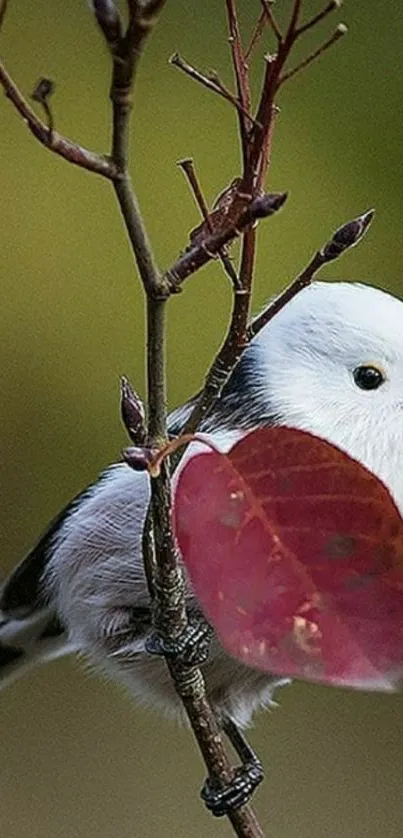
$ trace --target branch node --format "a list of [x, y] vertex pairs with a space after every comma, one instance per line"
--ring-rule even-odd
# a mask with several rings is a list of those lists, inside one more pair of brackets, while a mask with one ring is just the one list
[[49, 104], [49, 98], [53, 95], [55, 88], [54, 82], [50, 79], [43, 77], [37, 83], [31, 95], [33, 100], [41, 105], [45, 113], [48, 131], [48, 144], [51, 145], [53, 140], [54, 124], [53, 114]]

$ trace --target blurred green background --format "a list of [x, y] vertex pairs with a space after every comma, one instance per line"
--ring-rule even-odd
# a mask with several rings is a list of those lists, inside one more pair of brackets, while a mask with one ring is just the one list
[[[1, 576], [22, 556], [57, 509], [118, 455], [126, 440], [118, 416], [118, 376], [126, 372], [141, 392], [144, 388], [144, 334], [142, 297], [110, 184], [68, 165], [39, 147], [4, 97], [0, 100], [1, 278], [0, 356], [1, 428]], [[121, 689], [96, 680], [77, 664], [69, 660], [49, 666], [0, 696], [0, 831], [3, 838], [132, 838], [137, 835], [200, 838], [232, 834], [227, 822], [212, 822], [197, 799], [204, 770], [190, 735], [133, 706]], [[289, 203], [278, 217], [261, 226], [254, 308], [291, 278], [337, 226], [374, 204], [378, 216], [364, 244], [326, 271], [328, 277], [362, 279], [403, 294], [401, 274], [402, 150], [403, 145], [401, 51], [403, 20], [400, 2], [347, 2], [342, 16], [350, 26], [350, 35], [284, 91], [276, 131], [270, 188], [291, 191]], [[256, 798], [256, 808], [269, 837], [278, 838], [400, 837], [403, 830], [403, 697], [367, 695], [298, 684], [282, 692], [280, 710], [260, 716], [250, 735], [266, 766], [267, 780]], [[230, 82], [223, 0], [170, 0], [141, 66], [133, 128], [132, 172], [160, 265], [168, 266], [185, 245], [188, 231], [199, 222], [197, 212], [175, 160], [192, 155], [210, 201], [239, 171], [235, 118], [230, 107], [167, 66], [167, 57], [177, 49], [198, 67], [215, 68]], [[57, 82], [53, 105], [57, 128], [88, 146], [106, 151], [109, 139], [108, 56], [86, 3], [79, 0], [21, 0], [11, 3], [2, 39], [2, 55], [24, 91], [29, 92], [41, 75]], [[189, 280], [183, 294], [171, 303], [169, 333], [169, 394], [172, 407], [197, 389], [222, 334], [230, 302], [229, 289], [216, 264]], [[246, 29], [260, 8], [257, 0], [238, 0]], [[311, 46], [337, 22], [333, 16], [309, 42]], [[306, 14], [318, 11], [319, 3], [305, 0]], [[280, 18], [290, 5], [278, 0]]]

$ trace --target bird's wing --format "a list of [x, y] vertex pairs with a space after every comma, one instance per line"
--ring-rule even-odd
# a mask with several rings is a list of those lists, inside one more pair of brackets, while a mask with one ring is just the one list
[[0, 590], [0, 690], [19, 678], [28, 670], [39, 664], [70, 653], [73, 649], [54, 613], [48, 606], [42, 587], [42, 579], [55, 535], [64, 521], [76, 506], [80, 496], [78, 496], [52, 521], [36, 545], [16, 568], [11, 573]]

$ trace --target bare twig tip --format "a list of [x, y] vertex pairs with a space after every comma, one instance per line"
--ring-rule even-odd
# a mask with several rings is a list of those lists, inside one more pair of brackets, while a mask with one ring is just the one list
[[189, 167], [192, 167], [194, 163], [193, 158], [185, 158], [181, 160], [178, 160], [176, 165], [181, 168], [185, 170], [185, 171], [189, 169]]

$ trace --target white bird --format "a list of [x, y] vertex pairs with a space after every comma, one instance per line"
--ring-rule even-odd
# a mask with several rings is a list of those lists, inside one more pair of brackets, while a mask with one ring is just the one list
[[[403, 513], [403, 302], [379, 289], [360, 284], [315, 282], [300, 293], [267, 324], [247, 348], [204, 428], [224, 450], [229, 448], [242, 432], [263, 425], [285, 425], [312, 432], [336, 445], [369, 468], [385, 483]], [[142, 531], [149, 501], [149, 480], [146, 473], [137, 473], [123, 463], [109, 467], [91, 487], [76, 498], [54, 521], [34, 549], [5, 582], [0, 599], [0, 685], [8, 683], [35, 664], [75, 650], [103, 672], [126, 683], [133, 696], [146, 705], [154, 705], [166, 713], [179, 716], [183, 713], [163, 660], [149, 654], [144, 646], [151, 627], [147, 588], [142, 563]], [[208, 696], [218, 716], [244, 727], [258, 707], [271, 704], [274, 687], [285, 680], [256, 671], [226, 655], [217, 639], [213, 639], [210, 655], [203, 668]], [[189, 404], [172, 415], [170, 425], [175, 434], [189, 411]], [[189, 590], [189, 613], [199, 610]]]

